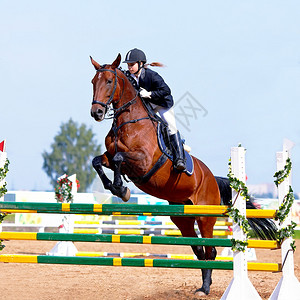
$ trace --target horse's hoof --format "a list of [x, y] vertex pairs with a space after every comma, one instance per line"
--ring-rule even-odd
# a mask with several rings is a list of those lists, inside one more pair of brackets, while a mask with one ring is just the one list
[[196, 291], [194, 294], [195, 298], [198, 298], [203, 299], [203, 297], [207, 297], [208, 295], [207, 296], [204, 292], [200, 291]]
[[203, 291], [201, 289], [197, 289], [194, 293], [195, 297], [198, 298], [206, 297], [209, 295], [207, 294]]
[[130, 194], [131, 196], [130, 188], [129, 190], [126, 186], [126, 192], [124, 196], [122, 198], [123, 201], [126, 202], [130, 199]]

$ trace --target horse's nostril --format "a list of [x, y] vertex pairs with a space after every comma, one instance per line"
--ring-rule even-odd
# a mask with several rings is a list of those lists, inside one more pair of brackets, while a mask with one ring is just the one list
[[104, 112], [99, 108], [97, 111], [98, 114], [102, 114]]

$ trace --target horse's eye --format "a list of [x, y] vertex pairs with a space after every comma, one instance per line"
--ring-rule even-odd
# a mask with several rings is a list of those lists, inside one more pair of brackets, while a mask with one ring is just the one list
[[111, 78], [110, 80], [109, 78], [107, 81], [107, 84], [111, 84], [112, 82]]

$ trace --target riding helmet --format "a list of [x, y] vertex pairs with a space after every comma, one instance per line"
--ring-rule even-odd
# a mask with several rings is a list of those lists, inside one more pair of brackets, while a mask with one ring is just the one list
[[142, 50], [135, 48], [131, 50], [126, 54], [125, 61], [124, 59], [123, 63], [128, 63], [141, 62], [146, 63], [146, 57], [145, 53]]

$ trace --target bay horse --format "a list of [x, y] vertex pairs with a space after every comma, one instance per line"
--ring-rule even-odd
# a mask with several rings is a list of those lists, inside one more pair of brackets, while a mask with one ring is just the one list
[[[96, 74], [92, 80], [93, 88], [93, 98], [91, 110], [91, 116], [98, 122], [102, 121], [111, 105], [113, 109], [113, 122], [112, 127], [105, 139], [106, 152], [94, 158], [92, 164], [102, 181], [105, 188], [111, 191], [115, 195], [127, 202], [130, 197], [130, 190], [123, 185], [121, 175], [126, 175], [134, 182], [137, 187], [146, 193], [167, 201], [171, 204], [200, 205], [220, 205], [222, 192], [223, 203], [228, 205], [231, 198], [231, 190], [229, 184], [225, 179], [217, 178], [219, 183], [206, 165], [200, 160], [192, 156], [194, 167], [193, 175], [188, 175], [184, 172], [179, 172], [174, 169], [170, 159], [162, 160], [164, 156], [158, 145], [157, 138], [157, 130], [158, 122], [149, 112], [146, 108], [143, 101], [129, 79], [119, 67], [121, 59], [120, 53], [112, 64], [101, 65], [91, 58], [92, 63], [96, 70]], [[194, 225], [196, 219], [202, 238], [213, 238], [213, 230], [217, 217], [170, 217], [179, 229], [183, 237], [197, 237]], [[214, 260], [217, 253], [215, 247], [207, 246], [192, 246], [193, 251], [199, 260]], [[202, 287], [195, 292], [204, 296], [209, 294], [212, 281], [212, 269], [202, 269]], [[112, 169], [114, 173], [113, 183], [105, 174], [102, 166]]]

